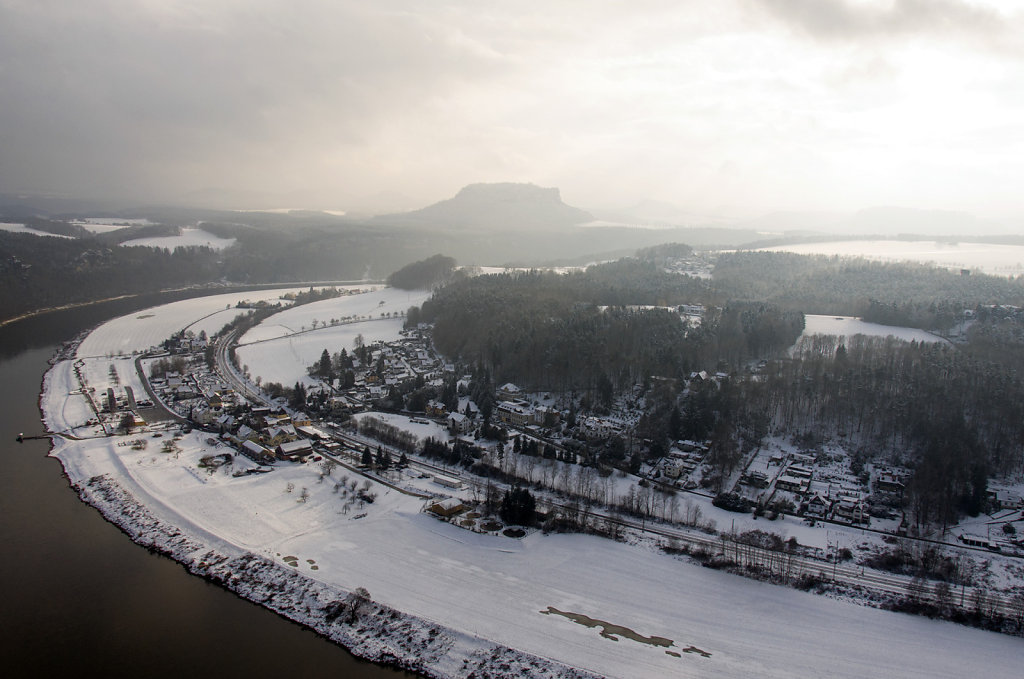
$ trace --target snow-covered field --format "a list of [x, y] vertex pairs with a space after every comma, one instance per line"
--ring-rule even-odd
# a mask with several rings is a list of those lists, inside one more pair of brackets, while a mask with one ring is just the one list
[[[176, 332], [190, 326], [198, 335], [199, 329], [193, 324], [198, 320], [213, 314], [218, 314], [217, 322], [211, 323], [218, 329], [244, 309], [233, 309], [238, 302], [244, 301], [277, 300], [286, 292], [308, 289], [295, 287], [230, 293], [193, 298], [143, 310], [110, 321], [100, 326], [87, 337], [78, 348], [78, 357], [129, 354], [135, 351], [144, 351], [159, 344]], [[228, 314], [219, 315], [228, 308]]]
[[77, 436], [82, 435], [93, 435], [103, 430], [93, 427], [85, 427], [85, 423], [95, 416], [87, 398], [81, 393], [80, 383], [75, 374], [74, 361], [67, 360], [56, 363], [46, 374], [44, 380], [44, 392], [46, 396], [40, 403], [44, 422], [48, 431], [64, 433]]
[[414, 419], [404, 415], [371, 411], [352, 415], [357, 423], [364, 418], [373, 418], [412, 434], [421, 442], [429, 438], [441, 441], [447, 441], [451, 437], [448, 428], [432, 420]]
[[234, 244], [236, 239], [232, 238], [224, 239], [209, 233], [199, 228], [182, 228], [177, 236], [156, 237], [133, 239], [122, 242], [121, 246], [141, 246], [173, 250], [178, 247], [203, 246], [218, 250], [227, 248]]
[[146, 219], [93, 218], [85, 218], [85, 219], [73, 221], [72, 223], [80, 226], [93, 233], [104, 233], [134, 226], [141, 226], [154, 224], [150, 220]]
[[544, 267], [501, 267], [493, 266], [465, 267], [472, 270], [474, 274], [481, 275], [487, 275], [533, 271], [535, 270], [548, 271], [560, 274], [566, 274], [584, 270], [589, 266], [598, 262], [593, 262], [586, 265], [580, 266]]
[[805, 315], [805, 329], [798, 339], [797, 344], [806, 336], [817, 335], [830, 335], [848, 338], [858, 334], [869, 336], [878, 336], [882, 337], [893, 336], [901, 340], [933, 343], [948, 341], [943, 338], [923, 330], [912, 328], [882, 325], [863, 321], [854, 317], [850, 317], [815, 315]]
[[[405, 313], [409, 307], [419, 305], [431, 295], [426, 291], [408, 291], [391, 288], [382, 288], [370, 286], [341, 286], [341, 289], [353, 291], [362, 290], [361, 294], [352, 294], [303, 305], [277, 313], [246, 333], [240, 340], [240, 345], [285, 336], [311, 329], [315, 321], [320, 326], [328, 324], [333, 320], [344, 322], [354, 318], [364, 319], [368, 317], [376, 319]], [[351, 344], [345, 344], [346, 349], [351, 349]]]
[[343, 349], [352, 352], [357, 336], [361, 335], [367, 344], [378, 340], [391, 341], [398, 339], [404, 322], [401, 317], [410, 306], [421, 304], [431, 293], [424, 291], [407, 291], [390, 288], [369, 288], [361, 286], [347, 286], [349, 290], [367, 291], [303, 305], [274, 314], [244, 334], [236, 351], [240, 364], [249, 366], [252, 377], [260, 376], [264, 382], [276, 382], [289, 385], [306, 378], [308, 367], [319, 359], [324, 349], [333, 354]]
[[377, 340], [392, 341], [399, 339], [404, 321], [400, 318], [393, 318], [338, 325], [238, 347], [236, 353], [240, 365], [248, 365], [253, 378], [260, 376], [264, 382], [278, 382], [285, 385], [291, 385], [306, 378], [308, 367], [318, 361], [324, 349], [333, 354], [345, 348], [350, 354], [354, 348], [356, 335], [362, 335], [367, 344]]
[[35, 235], [62, 238], [71, 238], [70, 236], [55, 234], [28, 227], [26, 225], [17, 223], [8, 223], [0, 222], [0, 230], [5, 231], [19, 233], [26, 233]]
[[1024, 246], [980, 243], [953, 243], [925, 241], [866, 240], [796, 244], [763, 248], [764, 251], [773, 251], [840, 256], [859, 257], [881, 261], [903, 261], [934, 264], [938, 266], [953, 269], [968, 269], [994, 275], [1009, 276], [1024, 273]]

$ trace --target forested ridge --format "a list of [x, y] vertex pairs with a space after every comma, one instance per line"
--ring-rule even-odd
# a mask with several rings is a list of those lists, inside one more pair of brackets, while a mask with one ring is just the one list
[[713, 282], [720, 295], [734, 300], [763, 301], [812, 314], [860, 316], [869, 321], [927, 329], [946, 329], [959, 318], [963, 309], [990, 304], [1024, 305], [1024, 280], [976, 274], [967, 275], [918, 264], [877, 262], [861, 259], [800, 255], [790, 253], [741, 251], [719, 255], [715, 265]]
[[0, 298], [0, 319], [36, 309], [94, 300], [117, 295], [149, 292], [219, 279], [221, 268], [219, 254], [208, 248], [197, 247], [179, 248], [172, 252], [165, 249], [134, 247], [106, 247], [94, 241], [44, 237], [0, 231], [0, 288], [5, 292]]

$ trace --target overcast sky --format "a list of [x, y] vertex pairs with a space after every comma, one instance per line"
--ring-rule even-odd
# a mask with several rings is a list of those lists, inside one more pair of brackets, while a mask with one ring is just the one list
[[407, 196], [414, 207], [448, 197], [469, 182], [520, 181], [561, 188], [564, 201], [583, 207], [617, 207], [648, 199], [667, 201], [697, 213], [747, 217], [775, 210], [848, 210], [877, 205], [963, 210], [990, 217], [1024, 216], [1024, 0], [686, 0], [460, 2], [308, 0], [0, 0], [0, 191], [46, 192], [80, 196], [176, 200], [207, 188], [272, 194], [274, 200], [342, 210], [390, 193]]

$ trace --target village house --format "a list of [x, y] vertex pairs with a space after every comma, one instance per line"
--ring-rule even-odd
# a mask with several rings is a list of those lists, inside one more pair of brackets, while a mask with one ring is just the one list
[[826, 518], [831, 508], [831, 502], [825, 500], [819, 495], [815, 494], [806, 504], [804, 515], [808, 517], [823, 519]]
[[504, 423], [522, 427], [533, 423], [534, 414], [532, 406], [523, 401], [503, 401], [499, 402], [495, 410], [500, 421]]
[[1024, 501], [1018, 494], [1005, 490], [998, 490], [992, 494], [995, 505], [1002, 510], [1011, 510], [1024, 508]]
[[473, 422], [472, 419], [460, 413], [455, 412], [449, 415], [447, 419], [449, 430], [457, 434], [465, 434], [472, 430], [473, 426]]
[[434, 502], [428, 507], [428, 511], [442, 518], [449, 518], [458, 514], [466, 510], [466, 506], [461, 501], [456, 498], [447, 498], [442, 500]]
[[606, 438], [611, 436], [620, 434], [622, 430], [622, 424], [605, 418], [591, 417], [584, 418], [580, 424], [581, 431], [584, 435], [596, 438]]
[[308, 440], [301, 439], [285, 442], [277, 445], [275, 452], [278, 459], [284, 460], [297, 461], [308, 457], [313, 451], [311, 444]]
[[745, 480], [748, 485], [759, 488], [767, 488], [770, 482], [768, 476], [764, 472], [756, 471], [750, 471], [745, 476]]
[[516, 385], [512, 383], [506, 383], [497, 388], [497, 395], [499, 399], [510, 401], [516, 401], [522, 397], [522, 390]]
[[784, 474], [778, 477], [775, 485], [776, 489], [789, 492], [798, 493], [806, 493], [810, 485], [810, 479]]
[[876, 478], [874, 486], [877, 490], [886, 492], [902, 494], [905, 489], [905, 485], [901, 479], [897, 475], [890, 473], [882, 473]]
[[281, 443], [293, 441], [299, 437], [294, 427], [290, 424], [280, 426], [270, 427], [264, 430], [263, 438], [266, 443], [271, 446], [275, 446]]
[[683, 465], [681, 460], [674, 460], [668, 462], [664, 465], [663, 472], [668, 478], [677, 479], [683, 474]]
[[869, 514], [863, 501], [841, 500], [834, 505], [832, 513], [832, 520], [839, 522], [843, 522], [853, 524], [868, 524], [870, 520]]
[[432, 399], [428, 401], [425, 407], [425, 412], [427, 416], [436, 417], [442, 417], [446, 416], [448, 411], [444, 404], [437, 400]]
[[263, 464], [270, 464], [275, 458], [274, 453], [263, 446], [253, 441], [247, 440], [243, 440], [239, 449], [240, 452], [256, 462]]
[[460, 489], [463, 487], [463, 483], [460, 479], [440, 474], [435, 474], [433, 478], [434, 482], [447, 488], [454, 489]]

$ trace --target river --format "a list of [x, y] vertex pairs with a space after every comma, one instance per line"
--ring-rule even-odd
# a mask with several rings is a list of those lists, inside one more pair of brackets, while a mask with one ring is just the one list
[[188, 573], [172, 560], [147, 552], [77, 498], [56, 460], [48, 457], [49, 440], [14, 441], [20, 431], [30, 436], [44, 433], [37, 405], [41, 379], [57, 346], [84, 329], [115, 316], [189, 296], [179, 294], [143, 297], [40, 315], [0, 328], [0, 456], [0, 526], [2, 602], [0, 606], [0, 655], [5, 676], [181, 677], [208, 676], [286, 679], [290, 677], [411, 677], [415, 676], [359, 660], [340, 647], [291, 622]]

